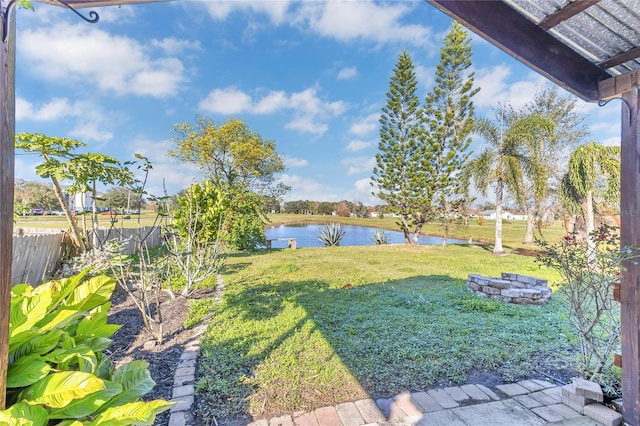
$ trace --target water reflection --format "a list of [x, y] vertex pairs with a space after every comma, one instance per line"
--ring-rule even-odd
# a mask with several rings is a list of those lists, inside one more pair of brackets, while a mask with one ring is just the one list
[[[266, 239], [289, 238], [296, 238], [298, 248], [305, 247], [324, 247], [323, 243], [317, 239], [317, 236], [325, 224], [312, 223], [294, 223], [296, 224], [279, 225], [265, 229]], [[345, 235], [340, 244], [342, 246], [351, 246], [374, 245], [373, 236], [377, 228], [360, 226], [342, 225]], [[425, 236], [421, 236], [419, 240], [419, 245], [441, 245], [443, 241], [442, 237]], [[385, 230], [390, 236], [389, 240], [390, 244], [400, 244], [404, 243], [404, 236], [402, 232]], [[287, 241], [272, 241], [272, 248], [282, 248], [287, 247]], [[468, 244], [467, 240], [447, 239], [447, 244]]]

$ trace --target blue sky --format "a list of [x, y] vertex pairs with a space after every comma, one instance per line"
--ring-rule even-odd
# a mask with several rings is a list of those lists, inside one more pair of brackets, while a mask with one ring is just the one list
[[[36, 11], [18, 10], [17, 22], [16, 87], [16, 130], [75, 138], [88, 144], [88, 151], [105, 153], [122, 161], [133, 160], [135, 152], [146, 156], [154, 163], [148, 191], [161, 196], [163, 179], [171, 195], [200, 178], [197, 168], [176, 163], [165, 154], [172, 146], [172, 125], [184, 121], [195, 122], [196, 115], [208, 116], [220, 125], [232, 116], [243, 120], [265, 139], [272, 139], [289, 166], [281, 181], [293, 188], [286, 200], [305, 199], [324, 201], [349, 200], [375, 204], [369, 183], [378, 141], [378, 121], [393, 70], [400, 52], [405, 47], [412, 57], [420, 84], [419, 93], [421, 100], [431, 87], [442, 41], [450, 26], [451, 19], [423, 1], [323, 1], [178, 1], [166, 3], [97, 8], [101, 22], [89, 25], [67, 10], [35, 2]], [[502, 101], [518, 107], [529, 101], [537, 90], [550, 82], [473, 34], [473, 64], [480, 93], [474, 97], [477, 115], [493, 117], [492, 108]], [[620, 144], [619, 103], [615, 101], [604, 107], [580, 102], [583, 113], [588, 114], [592, 139], [605, 144]], [[34, 170], [38, 157], [17, 152], [15, 177], [39, 181]], [[471, 147], [478, 152], [482, 143], [477, 140]]]

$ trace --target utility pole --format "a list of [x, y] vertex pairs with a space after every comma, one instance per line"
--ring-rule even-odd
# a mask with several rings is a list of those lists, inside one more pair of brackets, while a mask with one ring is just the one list
[[6, 403], [6, 381], [8, 365], [8, 350], [11, 292], [13, 247], [12, 243], [13, 221], [14, 177], [15, 117], [15, 13], [13, 9], [15, 4], [14, 0], [0, 0], [0, 34], [2, 38], [0, 48], [0, 201], [0, 257], [0, 410], [4, 410]]

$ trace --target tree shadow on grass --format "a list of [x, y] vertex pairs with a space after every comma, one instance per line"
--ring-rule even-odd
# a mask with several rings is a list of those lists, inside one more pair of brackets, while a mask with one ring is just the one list
[[389, 397], [403, 391], [416, 391], [438, 386], [464, 383], [468, 373], [484, 370], [496, 371], [504, 376], [525, 374], [531, 371], [531, 362], [536, 353], [550, 349], [548, 338], [565, 330], [552, 307], [511, 306], [476, 298], [467, 292], [463, 280], [441, 275], [432, 275], [338, 289], [324, 281], [316, 280], [267, 284], [246, 282], [228, 289], [210, 328], [211, 337], [205, 340], [200, 365], [200, 394], [202, 401], [198, 409], [202, 417], [241, 414], [276, 415], [297, 410], [308, 410], [349, 400]]

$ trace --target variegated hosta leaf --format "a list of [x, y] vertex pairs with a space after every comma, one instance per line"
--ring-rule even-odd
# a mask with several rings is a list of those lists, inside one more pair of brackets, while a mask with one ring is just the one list
[[101, 412], [109, 407], [113, 407], [138, 401], [140, 397], [151, 391], [155, 384], [148, 370], [148, 363], [143, 360], [135, 360], [121, 366], [113, 373], [112, 380], [121, 384], [123, 388], [122, 392], [102, 407]]
[[20, 358], [32, 354], [38, 354], [43, 355], [51, 351], [58, 346], [58, 344], [64, 332], [61, 330], [52, 330], [51, 332], [37, 335], [34, 331], [23, 333], [19, 336], [10, 339], [9, 346], [9, 362], [10, 364], [16, 361]]
[[93, 375], [88, 373], [75, 371], [66, 371], [51, 374], [22, 391], [19, 395], [19, 400], [24, 400], [32, 404], [42, 404], [54, 408], [60, 408], [66, 406], [72, 401], [79, 399], [98, 391], [105, 389], [105, 385], [104, 381]]
[[174, 404], [163, 400], [156, 400], [147, 402], [136, 402], [110, 408], [106, 410], [95, 418], [89, 425], [96, 426], [102, 425], [107, 426], [127, 426], [132, 424], [139, 425], [147, 425], [151, 426], [155, 421], [155, 416], [160, 413], [169, 409]]
[[63, 302], [63, 306], [67, 309], [88, 311], [109, 301], [111, 295], [115, 288], [116, 282], [114, 279], [103, 276], [96, 276], [84, 282], [74, 289], [67, 299]]
[[49, 410], [49, 418], [54, 419], [80, 419], [95, 413], [104, 404], [122, 391], [122, 387], [119, 383], [106, 381], [105, 383], [106, 387], [105, 389], [91, 394], [83, 398], [77, 399], [73, 401], [61, 408]]
[[45, 409], [40, 406], [32, 406], [24, 402], [20, 402], [13, 405], [6, 410], [0, 412], [0, 424], [8, 426], [47, 426], [49, 418]]
[[35, 354], [20, 358], [8, 367], [6, 384], [7, 388], [14, 388], [25, 387], [37, 382], [48, 374], [52, 367], [44, 361], [40, 355]]

